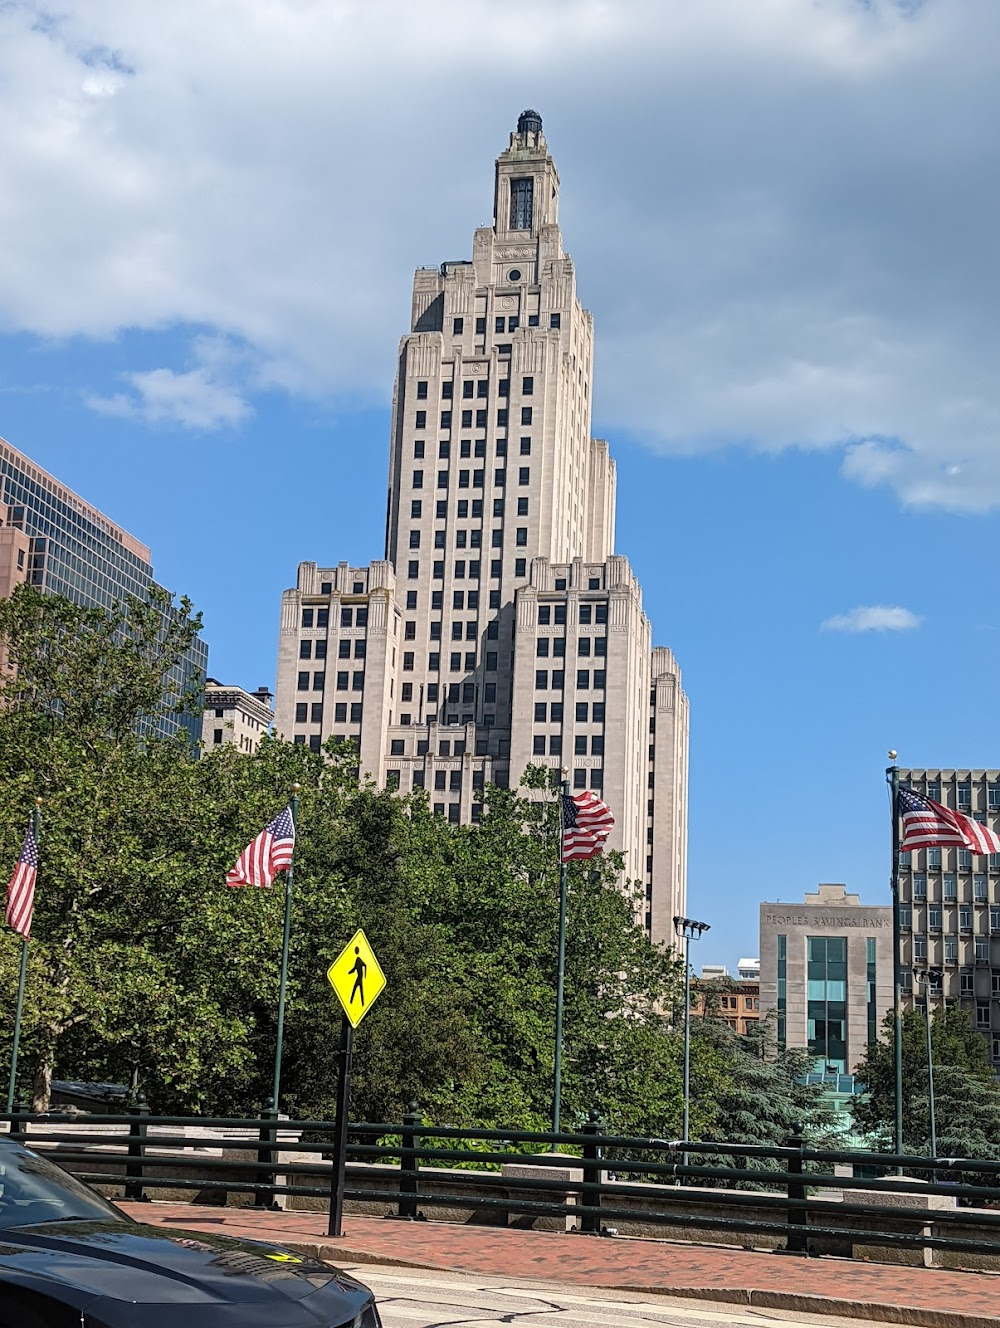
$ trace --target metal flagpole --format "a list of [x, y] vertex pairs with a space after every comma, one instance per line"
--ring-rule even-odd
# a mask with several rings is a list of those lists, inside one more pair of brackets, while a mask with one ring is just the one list
[[564, 837], [564, 798], [569, 796], [569, 779], [563, 778], [560, 783], [559, 819], [560, 901], [559, 923], [555, 1044], [552, 1125], [553, 1133], [560, 1133], [562, 1040], [563, 1032], [563, 1012], [565, 969], [566, 920], [567, 904], [567, 866], [563, 859]]
[[901, 943], [899, 881], [900, 838], [899, 829], [899, 770], [896, 763], [897, 752], [891, 749], [888, 754], [893, 764], [885, 771], [891, 788], [892, 818], [892, 869], [891, 880], [893, 923], [893, 964], [894, 1010], [893, 1033], [894, 1089], [894, 1150], [897, 1155], [903, 1154], [903, 1093], [901, 959], [900, 953]]
[[[285, 876], [284, 926], [283, 935], [275, 1056], [272, 1093], [274, 1111], [278, 1111], [285, 1007], [290, 936], [294, 857], [293, 847], [293, 860], [286, 870]], [[298, 805], [298, 793], [301, 786], [297, 783], [292, 785], [291, 813], [292, 827], [296, 828]]]
[[[13, 1111], [19, 1044], [26, 979], [27, 963], [29, 941], [27, 937], [22, 937], [18, 991], [16, 1005], [13, 1039], [6, 1108], [8, 1115]], [[36, 797], [32, 823], [32, 833], [37, 850], [38, 842], [41, 798]]]

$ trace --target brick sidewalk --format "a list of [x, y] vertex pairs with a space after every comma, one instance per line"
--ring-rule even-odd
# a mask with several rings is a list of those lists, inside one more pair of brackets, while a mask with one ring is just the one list
[[156, 1225], [203, 1229], [295, 1246], [343, 1264], [370, 1262], [680, 1296], [689, 1296], [771, 1309], [832, 1314], [941, 1328], [995, 1328], [1000, 1315], [1000, 1275], [867, 1263], [829, 1258], [818, 1259], [633, 1238], [609, 1238], [430, 1222], [414, 1223], [348, 1216], [341, 1240], [326, 1237], [326, 1213], [276, 1212], [182, 1204], [123, 1203], [118, 1205], [139, 1220]]

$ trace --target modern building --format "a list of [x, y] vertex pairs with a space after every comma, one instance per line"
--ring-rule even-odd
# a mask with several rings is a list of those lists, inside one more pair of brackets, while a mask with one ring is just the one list
[[[914, 973], [929, 974], [930, 996], [966, 1006], [977, 1028], [988, 1038], [994, 1063], [1000, 1064], [1000, 855], [977, 855], [963, 848], [930, 848], [900, 855], [901, 979], [905, 1006], [914, 1000]], [[900, 783], [948, 807], [956, 809], [1000, 832], [1000, 770], [967, 769], [906, 769], [899, 772]], [[918, 1003], [922, 1004], [922, 990], [917, 990]]]
[[205, 683], [205, 702], [203, 714], [201, 740], [204, 749], [222, 745], [234, 745], [247, 754], [255, 751], [262, 737], [269, 733], [273, 720], [272, 704], [273, 696], [268, 688], [260, 686], [253, 694], [237, 686], [226, 686], [209, 677]]
[[879, 1038], [885, 1013], [891, 1008], [893, 987], [891, 906], [862, 906], [859, 895], [848, 892], [843, 884], [820, 884], [815, 892], [805, 894], [803, 904], [767, 903], [760, 904], [760, 1010], [763, 1015], [775, 1012], [778, 1046], [806, 1047], [814, 1057], [815, 1072], [826, 1077], [851, 1074], [868, 1046]]
[[706, 982], [717, 981], [721, 979], [730, 979], [729, 971], [727, 966], [719, 964], [703, 964], [701, 970], [701, 981]]
[[[81, 605], [109, 609], [116, 601], [147, 600], [154, 581], [150, 550], [2, 439], [0, 441], [0, 594], [9, 595], [18, 581], [27, 581], [45, 593], [60, 594]], [[184, 657], [167, 678], [179, 695], [204, 678], [207, 665], [207, 645], [197, 637]], [[155, 719], [154, 731], [165, 737], [185, 727], [195, 742], [201, 734], [201, 715], [178, 715], [165, 707]]]
[[745, 980], [759, 981], [760, 973], [760, 962], [759, 958], [741, 957], [738, 962], [737, 969], [739, 978]]
[[688, 706], [676, 660], [666, 647], [654, 647], [638, 584], [626, 558], [614, 553], [615, 467], [606, 442], [592, 437], [593, 319], [578, 301], [574, 263], [565, 252], [558, 222], [559, 178], [535, 112], [526, 111], [495, 166], [494, 223], [474, 232], [471, 258], [416, 270], [409, 330], [400, 342], [391, 427], [386, 557], [368, 566], [299, 564], [297, 586], [283, 594], [275, 710], [276, 731], [318, 750], [329, 735], [355, 740], [362, 769], [384, 786], [427, 789], [434, 810], [458, 823], [475, 822], [480, 808], [473, 795], [486, 782], [515, 786], [529, 762], [567, 769], [571, 788], [597, 790], [617, 818], [610, 846], [624, 851], [627, 875], [646, 884], [645, 922], [655, 940], [673, 940], [673, 916], [686, 910]]

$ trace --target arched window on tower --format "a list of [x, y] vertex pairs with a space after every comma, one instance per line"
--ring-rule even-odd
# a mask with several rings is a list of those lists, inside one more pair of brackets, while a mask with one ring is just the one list
[[511, 195], [510, 228], [514, 230], [530, 230], [532, 225], [533, 197], [533, 180], [529, 177], [511, 179]]

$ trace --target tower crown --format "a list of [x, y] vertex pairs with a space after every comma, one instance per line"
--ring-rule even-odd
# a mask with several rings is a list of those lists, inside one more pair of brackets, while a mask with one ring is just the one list
[[557, 224], [559, 179], [542, 131], [542, 118], [536, 110], [526, 109], [518, 117], [517, 128], [510, 136], [509, 148], [497, 158], [494, 214], [496, 234], [508, 236], [512, 232], [528, 233], [536, 237], [543, 226]]

